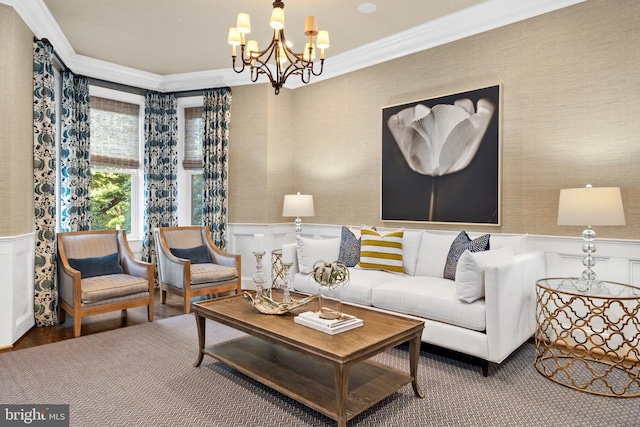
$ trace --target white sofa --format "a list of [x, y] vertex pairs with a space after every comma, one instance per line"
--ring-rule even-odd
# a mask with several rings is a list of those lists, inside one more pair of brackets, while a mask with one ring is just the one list
[[[452, 244], [460, 232], [402, 230], [402, 262], [405, 273], [396, 273], [375, 269], [365, 269], [358, 266], [350, 267], [350, 284], [335, 291], [343, 301], [424, 320], [423, 342], [477, 357], [482, 360], [482, 372], [487, 375], [489, 362], [499, 364], [535, 333], [535, 281], [545, 275], [544, 253], [527, 251], [526, 244], [527, 236], [494, 234], [489, 237], [489, 249], [483, 252], [464, 251], [455, 267], [455, 280], [442, 278]], [[319, 292], [319, 286], [308, 274], [317, 260], [333, 261], [343, 257], [344, 248], [359, 236], [359, 229], [342, 227], [342, 238], [316, 239], [297, 238], [297, 259], [292, 268], [292, 287], [297, 291], [310, 294]], [[480, 237], [480, 233], [469, 233], [470, 240]], [[382, 237], [389, 230], [378, 230]], [[352, 232], [350, 240], [344, 236]]]

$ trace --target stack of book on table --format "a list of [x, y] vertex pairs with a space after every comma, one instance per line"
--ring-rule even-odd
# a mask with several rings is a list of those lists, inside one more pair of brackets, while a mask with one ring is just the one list
[[294, 318], [294, 322], [332, 335], [352, 329], [363, 325], [363, 321], [357, 317], [343, 313], [339, 319], [324, 319], [319, 317], [319, 313], [315, 311], [308, 311], [300, 314]]

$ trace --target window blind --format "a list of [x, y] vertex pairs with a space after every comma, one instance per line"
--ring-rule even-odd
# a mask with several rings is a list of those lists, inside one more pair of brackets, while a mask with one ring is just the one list
[[184, 108], [185, 122], [185, 150], [183, 162], [183, 169], [201, 169], [203, 166], [203, 139], [204, 135], [203, 110], [203, 106]]
[[140, 163], [139, 156], [139, 143], [140, 125], [139, 119], [140, 105], [92, 96], [90, 96], [90, 146], [91, 164], [96, 166], [126, 168], [138, 169]]

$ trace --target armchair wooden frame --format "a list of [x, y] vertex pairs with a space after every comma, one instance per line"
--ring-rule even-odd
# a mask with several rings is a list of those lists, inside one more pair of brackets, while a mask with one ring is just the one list
[[[167, 293], [176, 294], [184, 299], [184, 313], [191, 313], [191, 299], [195, 297], [233, 291], [238, 295], [241, 291], [242, 276], [241, 271], [241, 254], [230, 254], [222, 250], [214, 243], [208, 228], [204, 226], [180, 226], [176, 227], [165, 227], [159, 228], [154, 231], [156, 247], [159, 283], [161, 291], [161, 303], [166, 304]], [[209, 249], [213, 263], [237, 268], [237, 278], [231, 281], [211, 282], [208, 287], [204, 284], [192, 285], [191, 270], [191, 264], [190, 260], [177, 257], [172, 254], [165, 238], [165, 234], [183, 230], [199, 230], [202, 241]], [[175, 270], [170, 274], [162, 268]]]
[[[154, 265], [136, 259], [128, 244], [125, 230], [97, 230], [89, 231], [64, 232], [57, 235], [59, 298], [59, 321], [64, 324], [68, 312], [73, 318], [73, 325], [74, 337], [80, 336], [82, 319], [84, 317], [120, 310], [125, 311], [130, 308], [147, 306], [148, 321], [152, 322], [154, 318]], [[148, 296], [133, 298], [120, 298], [118, 302], [86, 304], [83, 308], [82, 295], [82, 285], [81, 272], [72, 268], [69, 264], [64, 243], [65, 236], [96, 235], [108, 235], [115, 234], [114, 239], [117, 239], [117, 248], [121, 266], [126, 274], [147, 279], [148, 283]]]

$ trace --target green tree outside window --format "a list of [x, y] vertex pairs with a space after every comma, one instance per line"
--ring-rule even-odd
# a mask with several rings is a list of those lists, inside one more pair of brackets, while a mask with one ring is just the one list
[[92, 219], [92, 229], [96, 230], [115, 229], [117, 226], [131, 234], [131, 175], [126, 173], [104, 172], [92, 172], [90, 192]]

